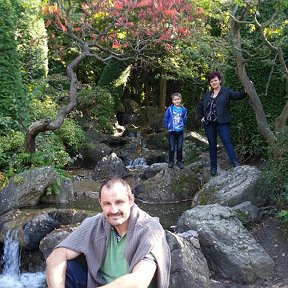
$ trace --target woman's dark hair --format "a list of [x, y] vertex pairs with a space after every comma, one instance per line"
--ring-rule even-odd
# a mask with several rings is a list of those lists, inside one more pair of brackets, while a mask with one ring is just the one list
[[216, 71], [215, 71], [208, 73], [206, 77], [206, 78], [208, 82], [209, 84], [210, 82], [210, 81], [216, 77], [221, 81], [222, 80], [222, 76], [220, 72]]

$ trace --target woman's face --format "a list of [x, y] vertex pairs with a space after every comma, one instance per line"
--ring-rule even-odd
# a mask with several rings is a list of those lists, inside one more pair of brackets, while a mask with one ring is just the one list
[[218, 77], [214, 77], [216, 78], [212, 78], [210, 81], [210, 85], [213, 90], [214, 90], [220, 87], [221, 85], [221, 79], [220, 81]]

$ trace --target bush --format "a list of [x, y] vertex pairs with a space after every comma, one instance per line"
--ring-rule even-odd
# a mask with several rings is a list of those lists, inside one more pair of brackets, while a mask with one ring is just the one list
[[[288, 144], [287, 146], [288, 138], [288, 126], [278, 134], [277, 143], [277, 148], [281, 155], [277, 160], [274, 159], [272, 153], [269, 154], [269, 158], [260, 178], [259, 183], [259, 190], [268, 195], [271, 201], [276, 204], [279, 209], [287, 210], [288, 206], [288, 151]], [[288, 215], [283, 212], [282, 215]]]
[[81, 90], [78, 95], [79, 106], [79, 110], [84, 114], [82, 115], [87, 115], [90, 120], [94, 121], [96, 129], [103, 132], [113, 132], [113, 125], [112, 120], [115, 114], [114, 105], [114, 101], [109, 91], [106, 89], [98, 86], [94, 87], [87, 86], [87, 88]]

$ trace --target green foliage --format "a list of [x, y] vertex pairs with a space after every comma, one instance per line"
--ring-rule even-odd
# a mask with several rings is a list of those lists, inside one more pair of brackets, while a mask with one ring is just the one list
[[56, 169], [57, 176], [56, 177], [56, 181], [54, 181], [52, 185], [46, 188], [46, 191], [45, 191], [48, 196], [51, 195], [58, 195], [61, 191], [61, 183], [65, 178], [70, 177], [64, 170], [60, 169]]
[[21, 81], [19, 57], [16, 49], [15, 32], [15, 17], [14, 10], [10, 1], [8, 0], [0, 0], [0, 27], [1, 31], [0, 36], [0, 86], [1, 96], [0, 100], [1, 112], [0, 116], [5, 117], [11, 117], [17, 121], [23, 121], [22, 117], [26, 114], [27, 99], [25, 99], [26, 95]]
[[48, 56], [47, 35], [44, 23], [44, 20], [39, 13], [39, 9], [41, 9], [41, 0], [24, 0], [26, 1], [16, 0], [16, 10], [17, 20], [16, 24], [17, 30], [17, 47], [22, 67], [21, 72], [23, 81], [28, 85], [34, 79], [38, 79], [42, 77], [46, 77], [48, 72]]
[[278, 214], [278, 216], [284, 223], [288, 225], [288, 210], [281, 210]]
[[89, 120], [95, 121], [95, 127], [101, 131], [106, 132], [112, 132], [112, 120], [115, 114], [114, 105], [114, 101], [110, 93], [107, 89], [100, 87], [96, 86], [96, 87], [91, 86], [81, 90], [78, 95], [79, 105], [79, 110], [83, 113], [84, 117], [88, 116]]
[[14, 162], [17, 166], [17, 158], [19, 154], [23, 151], [24, 143], [24, 135], [22, 132], [11, 130], [8, 134], [1, 136], [0, 137], [0, 170], [9, 170], [9, 168]]
[[103, 87], [109, 90], [114, 99], [116, 105], [118, 104], [123, 95], [124, 87], [126, 85], [127, 79], [130, 73], [131, 67], [125, 62], [114, 59], [111, 59], [104, 68], [101, 74], [101, 76], [98, 82], [98, 86]]
[[66, 118], [63, 124], [60, 128], [60, 129], [56, 131], [56, 135], [60, 138], [62, 143], [67, 147], [65, 148], [69, 148], [69, 151], [73, 152], [77, 151], [80, 146], [80, 145], [84, 139], [84, 134], [82, 129], [76, 124], [74, 120], [70, 118]]
[[17, 175], [15, 175], [14, 179], [14, 183], [17, 185], [23, 184], [25, 179], [24, 177]]
[[288, 153], [288, 126], [278, 134], [277, 150], [281, 152], [281, 157], [275, 161], [271, 153], [264, 170], [262, 172], [261, 178], [259, 181], [259, 191], [268, 195], [269, 195], [270, 199], [276, 203], [279, 208], [288, 207]]

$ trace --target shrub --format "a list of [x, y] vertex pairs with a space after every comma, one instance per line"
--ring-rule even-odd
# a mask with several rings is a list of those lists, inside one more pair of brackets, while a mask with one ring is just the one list
[[98, 86], [94, 87], [87, 86], [87, 88], [81, 90], [78, 97], [79, 103], [79, 109], [84, 114], [82, 115], [87, 115], [90, 120], [94, 121], [95, 125], [95, 128], [103, 132], [112, 132], [113, 129], [112, 124], [112, 120], [115, 114], [114, 105], [114, 101], [109, 91], [106, 89]]
[[288, 214], [287, 212], [288, 204], [288, 149], [288, 144], [287, 146], [288, 138], [288, 126], [278, 134], [277, 142], [277, 146], [278, 150], [281, 154], [280, 158], [276, 160], [273, 157], [272, 153], [270, 153], [269, 158], [260, 178], [259, 183], [259, 190], [266, 194], [270, 199], [272, 201], [276, 204], [278, 208], [284, 210], [279, 214], [283, 217], [286, 218]]

